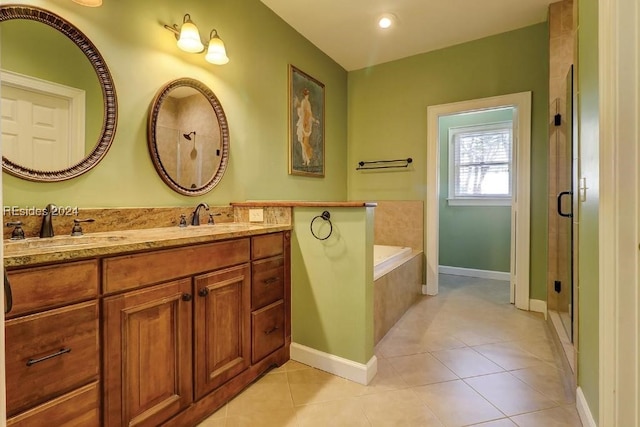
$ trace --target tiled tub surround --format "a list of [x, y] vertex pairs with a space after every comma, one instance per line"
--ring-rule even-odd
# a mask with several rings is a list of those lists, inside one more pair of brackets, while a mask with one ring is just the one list
[[407, 246], [419, 251], [424, 251], [424, 226], [423, 201], [417, 200], [413, 201], [378, 201], [375, 211], [374, 226], [374, 241], [376, 245]]
[[411, 254], [402, 258], [393, 265], [384, 269], [379, 276], [375, 273], [376, 269], [374, 264], [374, 343], [377, 344], [420, 296], [424, 275], [423, 271], [424, 259], [423, 246], [424, 228], [423, 201], [378, 201], [374, 217], [374, 245], [396, 246], [413, 248]]
[[408, 257], [402, 259], [400, 264], [374, 281], [374, 345], [378, 343], [405, 313], [421, 296], [420, 290], [422, 281], [423, 263], [423, 253], [419, 251], [413, 251]]

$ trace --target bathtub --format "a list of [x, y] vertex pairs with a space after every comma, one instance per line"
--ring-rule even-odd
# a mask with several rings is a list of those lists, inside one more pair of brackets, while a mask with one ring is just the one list
[[374, 245], [374, 344], [378, 343], [409, 308], [420, 297], [421, 293], [423, 270], [423, 252], [415, 251], [409, 247]]
[[413, 250], [409, 247], [394, 246], [378, 245], [374, 245], [373, 252], [374, 276], [374, 281], [385, 274], [407, 261], [411, 257]]

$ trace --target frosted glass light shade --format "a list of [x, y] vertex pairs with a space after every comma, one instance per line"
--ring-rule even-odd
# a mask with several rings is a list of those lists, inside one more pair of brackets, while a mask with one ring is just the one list
[[229, 59], [226, 53], [226, 49], [224, 43], [216, 33], [212, 35], [212, 36], [209, 42], [208, 47], [207, 53], [205, 57], [206, 61], [218, 65], [223, 65], [229, 62]]
[[102, 5], [102, 0], [72, 0], [76, 3], [84, 6], [93, 7], [98, 7]]
[[178, 47], [184, 51], [192, 53], [196, 53], [204, 51], [204, 46], [200, 38], [199, 32], [195, 24], [187, 18], [181, 27], [179, 38], [177, 42]]

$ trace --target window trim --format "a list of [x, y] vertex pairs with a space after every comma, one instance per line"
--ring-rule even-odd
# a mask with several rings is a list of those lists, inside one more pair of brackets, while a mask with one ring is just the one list
[[[513, 194], [513, 181], [514, 171], [513, 167], [514, 155], [514, 131], [513, 119], [507, 121], [493, 122], [476, 125], [452, 127], [448, 129], [448, 161], [449, 165], [448, 176], [448, 195], [447, 202], [449, 206], [511, 206]], [[511, 131], [511, 155], [509, 161], [509, 195], [503, 196], [492, 194], [484, 196], [480, 195], [476, 196], [455, 196], [455, 144], [454, 139], [457, 134], [479, 131], [495, 130], [509, 128]]]

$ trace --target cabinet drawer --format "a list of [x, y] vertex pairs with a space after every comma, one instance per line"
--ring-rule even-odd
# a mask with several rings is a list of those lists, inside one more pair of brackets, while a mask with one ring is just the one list
[[128, 255], [105, 259], [103, 265], [103, 285], [105, 294], [162, 282], [218, 269], [243, 263], [249, 261], [250, 249], [250, 242], [249, 238], [227, 241], [145, 253]]
[[280, 299], [284, 298], [284, 259], [281, 255], [280, 257], [257, 261], [252, 263], [252, 292], [251, 303], [252, 309], [257, 309]]
[[98, 290], [98, 275], [97, 260], [85, 261], [19, 270], [7, 271], [11, 285], [13, 300], [13, 307], [7, 318], [14, 317], [24, 314], [43, 310], [96, 297]]
[[99, 386], [98, 382], [94, 382], [27, 411], [7, 420], [7, 427], [49, 427], [53, 425], [61, 427], [98, 427], [100, 424], [100, 419], [99, 408], [100, 404], [99, 393]]
[[284, 302], [281, 300], [252, 313], [252, 363], [255, 363], [279, 348], [284, 345], [285, 338], [284, 329]]
[[279, 255], [283, 253], [283, 232], [261, 235], [252, 237], [251, 259], [259, 259]]
[[96, 302], [87, 302], [5, 321], [6, 348], [7, 414], [11, 416], [51, 399], [98, 378], [99, 366], [98, 306]]

